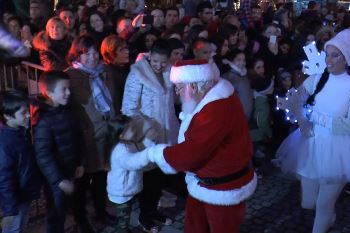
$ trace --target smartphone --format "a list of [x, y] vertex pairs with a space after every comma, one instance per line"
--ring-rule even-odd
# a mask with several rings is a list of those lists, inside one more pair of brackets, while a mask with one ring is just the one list
[[276, 43], [276, 39], [277, 39], [275, 35], [271, 35], [269, 39], [269, 43], [275, 44]]
[[154, 20], [154, 16], [150, 15], [144, 15], [143, 18], [142, 24], [147, 24], [152, 25]]
[[216, 10], [214, 15], [216, 16], [220, 16], [221, 12], [221, 10]]

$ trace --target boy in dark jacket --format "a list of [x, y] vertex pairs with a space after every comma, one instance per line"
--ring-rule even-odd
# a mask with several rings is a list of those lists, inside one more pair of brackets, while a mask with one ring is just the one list
[[1, 224], [2, 228], [2, 233], [22, 232], [25, 228], [27, 216], [30, 206], [32, 200], [39, 198], [40, 190], [40, 174], [35, 164], [34, 152], [30, 140], [26, 131], [29, 121], [28, 100], [23, 94], [17, 91], [10, 91], [2, 93], [0, 104], [0, 117], [1, 121], [0, 128], [0, 205], [3, 216]]
[[[77, 127], [77, 123], [68, 106], [67, 106], [70, 94], [69, 85], [69, 77], [64, 72], [58, 71], [49, 71], [43, 73], [40, 78], [40, 90], [42, 94], [32, 106], [32, 117], [34, 144], [36, 155], [38, 165], [46, 180], [48, 188], [47, 197], [48, 208], [47, 225], [47, 233], [64, 233], [64, 225], [66, 213], [71, 199], [71, 194], [74, 199], [74, 180], [81, 177], [83, 173], [82, 161], [81, 156], [83, 155], [80, 132]], [[72, 204], [75, 219], [81, 232], [94, 232], [84, 217], [77, 217], [79, 212], [78, 202], [74, 201]]]

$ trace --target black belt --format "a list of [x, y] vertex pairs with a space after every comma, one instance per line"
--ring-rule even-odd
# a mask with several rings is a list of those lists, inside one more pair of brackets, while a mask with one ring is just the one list
[[201, 183], [208, 186], [221, 184], [229, 182], [237, 179], [242, 177], [247, 174], [250, 170], [252, 166], [253, 165], [249, 164], [242, 169], [238, 171], [228, 175], [221, 177], [210, 177], [202, 178], [196, 175], [196, 177], [199, 181]]

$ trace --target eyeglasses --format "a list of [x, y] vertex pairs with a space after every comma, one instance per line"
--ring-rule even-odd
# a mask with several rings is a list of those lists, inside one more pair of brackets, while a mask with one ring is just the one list
[[175, 86], [175, 92], [178, 96], [179, 95], [181, 91], [185, 88], [185, 85], [180, 85], [182, 86]]

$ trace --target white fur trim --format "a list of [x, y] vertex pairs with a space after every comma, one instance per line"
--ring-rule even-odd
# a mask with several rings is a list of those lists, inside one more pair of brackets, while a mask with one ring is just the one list
[[149, 148], [148, 155], [149, 160], [152, 162], [157, 164], [158, 166], [164, 173], [169, 174], [175, 174], [178, 172], [169, 164], [168, 164], [164, 158], [163, 150], [168, 146], [164, 144], [159, 144], [155, 146]]
[[247, 199], [252, 196], [256, 189], [257, 185], [257, 177], [255, 173], [253, 179], [247, 184], [237, 189], [221, 191], [222, 190], [214, 190], [208, 189], [199, 185], [198, 180], [193, 173], [187, 172], [186, 177], [187, 188], [192, 197], [209, 204], [226, 206], [231, 205], [236, 205]]
[[176, 83], [192, 83], [197, 82], [214, 80], [218, 79], [218, 75], [213, 64], [214, 63], [205, 63], [207, 64], [193, 65], [187, 65], [181, 66], [175, 67], [177, 66], [172, 66], [170, 73], [170, 78], [171, 82]]
[[194, 111], [190, 114], [180, 113], [180, 119], [182, 120], [179, 132], [178, 139], [178, 143], [180, 143], [184, 141], [184, 133], [186, 132], [189, 125], [194, 115], [202, 110], [203, 107], [211, 102], [221, 99], [223, 99], [227, 98], [233, 94], [234, 93], [234, 89], [231, 83], [228, 81], [224, 79], [219, 79], [218, 83], [211, 89], [209, 91], [200, 102], [196, 107]]
[[348, 67], [350, 64], [350, 50], [349, 43], [350, 33], [350, 29], [344, 29], [344, 30], [340, 32], [335, 36], [331, 39], [325, 43], [324, 47], [324, 51], [328, 45], [332, 45], [338, 48], [344, 56], [346, 60]]
[[247, 70], [244, 66], [243, 68], [244, 69], [242, 69], [237, 66], [232, 62], [226, 59], [224, 59], [221, 61], [225, 64], [229, 65], [233, 71], [237, 72], [239, 75], [244, 76], [247, 74]]

